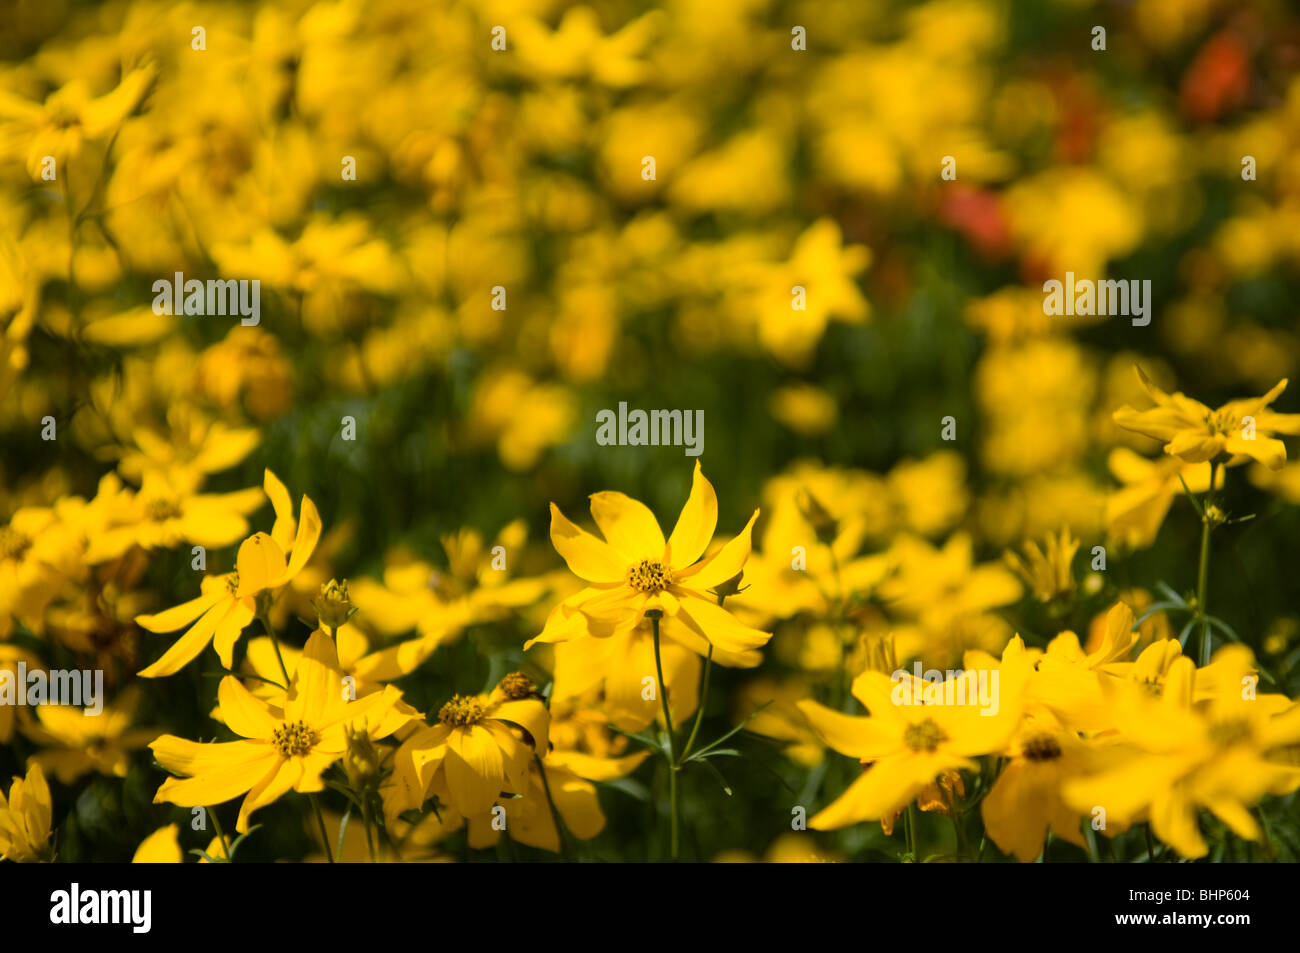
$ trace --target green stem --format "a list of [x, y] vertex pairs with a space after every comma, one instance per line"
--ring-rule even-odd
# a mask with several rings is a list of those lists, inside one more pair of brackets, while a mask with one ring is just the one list
[[540, 775], [552, 820], [555, 827], [560, 848], [560, 854], [565, 861], [570, 860], [561, 819], [554, 802], [549, 785], [549, 781], [540, 757], [534, 753], [534, 758]]
[[265, 614], [259, 614], [257, 617], [271, 640], [275, 654], [283, 675], [286, 685], [291, 685], [291, 680], [281, 653], [278, 638], [268, 618]]
[[908, 848], [914, 862], [918, 862], [919, 849], [917, 827], [917, 814], [915, 802], [908, 803], [906, 811], [907, 818], [906, 825]]
[[229, 847], [225, 836], [214, 808], [210, 807], [207, 810], [208, 815], [213, 819], [213, 824], [221, 844], [223, 853], [227, 862], [232, 862]]
[[710, 642], [705, 663], [702, 686], [693, 727], [681, 754], [681, 759], [684, 761], [691, 751], [699, 730], [704, 712], [708, 694], [711, 671], [711, 660], [713, 652], [713, 646]]
[[660, 619], [658, 614], [647, 613], [652, 623], [655, 660], [659, 685], [659, 691], [667, 737], [668, 749], [670, 804], [670, 855], [675, 862], [679, 855], [679, 819], [677, 777], [679, 765], [676, 751], [674, 735], [662, 665], [660, 646]]
[[1202, 518], [1202, 529], [1198, 575], [1197, 602], [1197, 617], [1201, 622], [1200, 658], [1199, 665], [1203, 667], [1209, 664], [1211, 643], [1210, 628], [1207, 618], [1207, 596], [1210, 549], [1210, 538], [1213, 526], [1210, 516], [1210, 503], [1213, 497], [1218, 464], [1211, 463], [1210, 485], [1205, 497]]
[[313, 807], [318, 824], [321, 838], [324, 849], [328, 862], [333, 864], [335, 861], [320, 806], [315, 793], [309, 793], [309, 799]]

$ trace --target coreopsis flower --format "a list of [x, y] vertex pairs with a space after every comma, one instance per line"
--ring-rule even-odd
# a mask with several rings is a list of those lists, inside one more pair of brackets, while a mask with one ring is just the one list
[[[1145, 548], [1152, 544], [1174, 499], [1184, 491], [1199, 495], [1210, 489], [1211, 466], [1206, 462], [1190, 464], [1179, 458], [1167, 456], [1156, 460], [1147, 460], [1127, 448], [1117, 447], [1111, 451], [1107, 461], [1110, 471], [1122, 485], [1106, 498], [1105, 517], [1109, 542], [1135, 548]], [[1215, 489], [1222, 487], [1225, 474], [1215, 473]]]
[[1031, 862], [1041, 854], [1048, 831], [1080, 847], [1087, 846], [1078, 825], [1082, 813], [1066, 804], [1060, 793], [1063, 781], [1087, 772], [1090, 762], [1086, 746], [1077, 733], [1067, 729], [1046, 710], [1025, 715], [1005, 754], [1009, 759], [981, 804], [981, 813], [989, 838], [1005, 853], [1012, 854], [1022, 862]]
[[34, 720], [29, 717], [23, 719], [22, 734], [43, 748], [32, 756], [33, 761], [55, 775], [60, 783], [69, 785], [85, 774], [94, 771], [107, 776], [125, 777], [129, 768], [131, 752], [144, 747], [160, 733], [156, 730], [131, 727], [140, 701], [138, 686], [130, 686], [113, 702], [94, 714], [73, 706], [46, 704], [37, 706]]
[[387, 712], [401, 697], [394, 687], [352, 700], [343, 683], [334, 642], [321, 631], [310, 636], [295, 671], [282, 707], [253, 696], [233, 675], [223, 678], [218, 691], [221, 720], [243, 740], [203, 744], [166, 734], [149, 745], [160, 765], [177, 775], [161, 785], [153, 800], [188, 807], [214, 805], [245, 794], [236, 825], [240, 833], [248, 831], [250, 814], [292, 790], [307, 794], [324, 790], [323, 772], [345, 755], [349, 730], [364, 730], [372, 740], [385, 737]]
[[0, 792], [0, 859], [18, 862], [31, 862], [51, 859], [51, 845], [52, 801], [48, 785], [40, 766], [33, 763], [28, 767], [26, 778], [14, 777], [7, 797]]
[[1114, 421], [1123, 428], [1163, 441], [1165, 452], [1189, 463], [1213, 461], [1226, 453], [1229, 465], [1252, 459], [1275, 471], [1284, 466], [1287, 458], [1285, 445], [1271, 435], [1278, 433], [1292, 435], [1300, 434], [1300, 414], [1280, 414], [1268, 409], [1285, 389], [1288, 381], [1283, 379], [1261, 397], [1233, 400], [1214, 410], [1180, 392], [1168, 394], [1156, 387], [1139, 367], [1137, 371], [1141, 385], [1157, 406], [1140, 412], [1126, 405], [1114, 413]]
[[[990, 682], [997, 708], [978, 705], [977, 672], [973, 669], [939, 683], [928, 683], [901, 672], [897, 678], [867, 670], [853, 681], [852, 693], [869, 711], [868, 717], [847, 715], [810, 700], [801, 701], [798, 706], [825, 744], [870, 766], [837, 800], [810, 819], [809, 826], [827, 831], [863, 821], [890, 818], [925, 791], [937, 779], [951, 772], [977, 769], [974, 757], [1003, 749], [1019, 721], [1021, 685]], [[931, 691], [941, 699], [966, 699], [966, 704], [912, 703], [907, 699], [923, 700]]]
[[402, 743], [395, 756], [393, 774], [382, 790], [386, 815], [390, 820], [405, 810], [419, 808], [432, 794], [467, 818], [489, 811], [503, 790], [521, 794], [530, 787], [529, 764], [534, 755], [546, 752], [548, 744], [548, 715], [544, 703], [534, 696], [504, 682], [487, 695], [467, 696], [455, 695], [439, 709], [437, 724], [415, 732]]
[[1023, 546], [1023, 556], [1008, 550], [1004, 557], [1008, 565], [1030, 588], [1036, 599], [1045, 603], [1072, 593], [1076, 586], [1072, 571], [1071, 564], [1080, 544], [1065, 527], [1059, 534], [1048, 534], [1044, 546], [1040, 548], [1035, 540], [1026, 540]]
[[180, 402], [168, 408], [166, 429], [157, 429], [147, 426], [134, 426], [129, 433], [136, 446], [125, 449], [117, 468], [124, 478], [137, 485], [141, 484], [146, 473], [157, 471], [167, 474], [174, 483], [196, 488], [206, 475], [223, 471], [240, 463], [255, 449], [261, 438], [257, 429], [235, 427], [211, 419], [188, 402]]
[[689, 647], [699, 651], [711, 645], [733, 656], [752, 652], [766, 643], [771, 634], [742, 624], [708, 591], [742, 572], [750, 552], [752, 527], [760, 512], [756, 510], [740, 534], [703, 560], [717, 522], [717, 496], [697, 460], [691, 493], [667, 542], [650, 508], [622, 493], [607, 491], [591, 495], [591, 512], [604, 537], [603, 541], [570, 522], [555, 505], [551, 505], [551, 541], [572, 571], [592, 585], [563, 601], [552, 613], [542, 634], [526, 643], [526, 648], [537, 642], [562, 642], [585, 636], [604, 637], [639, 626], [649, 610], [658, 610], [665, 619], [672, 619], [698, 640]]
[[[550, 749], [542, 758], [530, 761], [528, 787], [516, 795], [501, 795], [489, 812], [464, 819], [471, 847], [479, 849], [493, 846], [499, 840], [502, 825], [511, 839], [537, 848], [559, 853], [562, 844], [551, 809], [552, 803], [566, 830], [580, 841], [593, 838], [604, 828], [605, 822], [594, 782], [609, 782], [629, 775], [652, 754], [648, 749], [624, 754], [628, 738], [610, 733], [604, 714], [583, 706], [583, 700], [559, 701], [552, 696], [551, 719], [548, 726]], [[458, 828], [459, 819], [443, 816], [444, 828]]]
[[397, 636], [415, 630], [417, 637], [382, 648], [380, 667], [389, 674], [383, 677], [396, 678], [415, 670], [442, 645], [454, 640], [469, 626], [500, 619], [511, 612], [536, 602], [548, 588], [545, 579], [513, 578], [511, 571], [526, 540], [526, 525], [518, 519], [502, 529], [489, 549], [480, 533], [467, 529], [441, 537], [449, 568], [443, 571], [424, 561], [409, 559], [404, 552], [394, 552], [380, 582], [363, 577], [350, 582], [350, 602], [362, 612], [366, 626], [386, 635]]
[[277, 515], [270, 535], [260, 532], [243, 541], [238, 552], [235, 572], [204, 578], [200, 597], [159, 613], [137, 616], [136, 622], [149, 631], [163, 633], [189, 626], [187, 630], [158, 660], [138, 673], [144, 678], [172, 675], [200, 654], [209, 642], [213, 643], [224, 668], [231, 668], [233, 647], [245, 627], [258, 615], [258, 597], [286, 584], [301, 570], [311, 556], [321, 532], [321, 523], [315, 504], [304, 494], [300, 507], [300, 522], [294, 519], [288, 491], [270, 469], [264, 472], [264, 489]]
[[48, 551], [52, 528], [59, 522], [55, 510], [42, 507], [24, 507], [15, 511], [7, 523], [0, 527], [0, 638], [7, 638], [11, 632], [15, 618], [34, 632], [43, 632], [43, 612], [56, 594], [61, 581], [60, 575], [51, 568]]
[[28, 101], [7, 90], [0, 90], [0, 157], [23, 158], [30, 176], [40, 180], [44, 156], [53, 156], [59, 164], [59, 173], [66, 161], [79, 153], [86, 142], [102, 139], [125, 119], [137, 106], [153, 79], [155, 70], [152, 66], [145, 66], [126, 74], [117, 88], [99, 98], [92, 98], [90, 90], [82, 80], [73, 80], [52, 94], [41, 104]]
[[228, 545], [245, 536], [248, 530], [246, 516], [261, 505], [264, 499], [263, 491], [256, 487], [231, 493], [209, 494], [193, 492], [190, 479], [171, 477], [159, 470], [150, 470], [144, 474], [142, 487], [137, 493], [124, 488], [116, 474], [108, 474], [101, 480], [97, 500], [104, 497], [106, 526], [90, 539], [86, 556], [87, 562], [96, 563], [116, 558], [135, 544], [146, 550], [175, 547], [183, 541], [213, 548]]
[[1108, 766], [1094, 774], [1066, 782], [1062, 789], [1067, 803], [1083, 813], [1102, 806], [1108, 819], [1126, 825], [1148, 818], [1156, 836], [1187, 858], [1199, 858], [1209, 850], [1197, 827], [1197, 810], [1206, 808], [1239, 837], [1258, 841], [1262, 831], [1248, 810], [1267, 795], [1285, 795], [1300, 788], [1300, 768], [1284, 759], [1283, 751], [1300, 743], [1300, 705], [1290, 704], [1282, 711], [1244, 688], [1253, 667], [1249, 651], [1232, 653], [1237, 671], [1223, 681], [1223, 690], [1205, 702], [1195, 702], [1195, 663], [1182, 655], [1171, 664], [1159, 696], [1134, 681], [1116, 682], [1110, 698], [1120, 743], [1111, 749]]
[[[280, 685], [283, 678], [282, 662], [292, 681], [304, 651], [292, 646], [280, 645], [278, 649], [267, 635], [249, 640], [243, 668], [252, 675], [246, 686], [252, 694], [273, 705], [283, 707], [285, 691]], [[360, 698], [385, 690], [384, 680], [390, 677], [387, 672], [376, 675], [376, 668], [383, 664], [376, 653], [369, 653], [367, 638], [349, 623], [339, 628], [332, 636], [344, 685], [350, 697]], [[383, 722], [376, 726], [385, 736], [396, 732], [413, 719], [420, 719], [421, 713], [400, 698], [385, 713]]]

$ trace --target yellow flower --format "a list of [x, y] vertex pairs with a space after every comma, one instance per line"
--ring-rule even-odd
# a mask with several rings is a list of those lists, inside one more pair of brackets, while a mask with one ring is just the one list
[[52, 859], [50, 842], [52, 814], [52, 803], [49, 788], [40, 766], [34, 763], [29, 766], [25, 780], [15, 776], [7, 798], [0, 793], [0, 859], [18, 862], [31, 862]]
[[[1211, 466], [1205, 462], [1190, 464], [1173, 456], [1149, 461], [1126, 448], [1118, 447], [1112, 450], [1108, 458], [1109, 469], [1122, 486], [1106, 498], [1105, 515], [1109, 541], [1133, 548], [1145, 548], [1152, 544], [1175, 497], [1184, 492], [1183, 485], [1193, 494], [1201, 494], [1209, 489]], [[1217, 472], [1214, 489], [1222, 487], [1225, 474]]]
[[109, 526], [89, 539], [86, 561], [96, 563], [114, 559], [135, 544], [146, 550], [175, 547], [183, 541], [214, 548], [228, 545], [247, 535], [248, 525], [245, 516], [259, 507], [265, 498], [259, 488], [221, 494], [202, 494], [187, 486], [188, 480], [174, 480], [157, 469], [145, 472], [141, 489], [137, 494], [122, 488], [120, 478], [110, 473], [101, 480], [96, 500], [104, 499]]
[[[544, 703], [534, 698], [513, 699], [499, 687], [489, 695], [467, 696], [456, 695], [439, 709], [439, 723], [408, 736], [396, 753], [393, 774], [382, 790], [386, 815], [390, 821], [407, 809], [418, 809], [432, 793], [466, 818], [489, 811], [503, 789], [519, 794], [529, 789], [529, 763], [534, 755], [546, 752], [548, 744], [548, 716]], [[521, 741], [514, 726], [524, 730], [528, 735]]]
[[56, 158], [59, 174], [67, 174], [61, 166], [81, 151], [84, 141], [103, 138], [133, 111], [152, 81], [154, 72], [153, 67], [142, 67], [125, 75], [117, 89], [93, 100], [85, 83], [76, 79], [50, 95], [43, 104], [30, 102], [6, 90], [0, 90], [0, 156], [23, 157], [29, 174], [35, 179], [41, 178], [43, 159], [47, 154]]
[[1095, 775], [1065, 783], [1063, 790], [1068, 804], [1083, 813], [1102, 806], [1108, 818], [1124, 825], [1148, 818], [1156, 836], [1187, 858], [1203, 857], [1209, 850], [1197, 827], [1198, 809], [1206, 808], [1240, 837], [1258, 841], [1261, 831], [1248, 809], [1268, 794], [1283, 795], [1300, 788], [1300, 768], [1279, 758], [1280, 749], [1300, 744], [1300, 705], [1291, 705], [1278, 715], [1277, 707], [1242, 690], [1242, 680], [1252, 669], [1250, 654], [1239, 646], [1228, 646], [1237, 672], [1225, 682], [1237, 684], [1235, 690], [1222, 692], [1206, 702], [1195, 702], [1195, 664], [1183, 655], [1171, 664], [1159, 697], [1134, 681], [1117, 683], [1111, 699], [1122, 747], [1116, 747], [1109, 767]]
[[1008, 550], [1004, 557], [1007, 563], [1031, 589], [1038, 600], [1045, 603], [1073, 592], [1076, 586], [1071, 567], [1072, 561], [1080, 545], [1079, 541], [1072, 538], [1068, 527], [1064, 527], [1059, 534], [1048, 534], [1043, 549], [1034, 540], [1027, 540], [1023, 547], [1024, 557]]
[[1080, 812], [1068, 806], [1061, 797], [1060, 788], [1065, 779], [1080, 775], [1088, 767], [1085, 746], [1076, 733], [1066, 729], [1047, 711], [1025, 716], [1008, 750], [1009, 760], [981, 804], [981, 812], [989, 838], [1005, 853], [1013, 854], [1020, 862], [1032, 862], [1042, 851], [1048, 831], [1082, 848], [1086, 844], [1079, 827]]
[[135, 621], [150, 632], [170, 632], [189, 625], [188, 630], [158, 660], [138, 673], [145, 678], [172, 675], [197, 656], [209, 642], [213, 642], [224, 668], [231, 668], [233, 645], [244, 629], [256, 616], [258, 596], [287, 584], [307, 563], [319, 538], [322, 526], [314, 503], [304, 495], [300, 508], [301, 518], [296, 527], [288, 491], [269, 469], [264, 472], [264, 489], [272, 502], [276, 516], [271, 534], [258, 533], [242, 542], [237, 556], [235, 573], [204, 577], [201, 595], [196, 599], [156, 614], [138, 616]]
[[36, 724], [27, 716], [22, 733], [44, 749], [32, 756], [33, 761], [54, 774], [60, 783], [69, 785], [88, 772], [95, 771], [107, 776], [125, 777], [129, 768], [131, 751], [145, 746], [158, 735], [158, 730], [130, 728], [140, 697], [139, 686], [130, 686], [112, 703], [97, 714], [89, 714], [83, 709], [70, 706], [43, 704], [36, 708]]
[[1165, 452], [1189, 463], [1212, 461], [1226, 452], [1230, 466], [1250, 458], [1276, 471], [1284, 466], [1287, 458], [1285, 445], [1270, 435], [1277, 433], [1292, 435], [1300, 434], [1300, 414], [1279, 414], [1267, 409], [1286, 388], [1287, 380], [1283, 379], [1262, 397], [1233, 400], [1214, 410], [1178, 392], [1170, 395], [1156, 387], [1138, 367], [1137, 372], [1142, 385], [1157, 406], [1142, 412], [1125, 405], [1114, 413], [1114, 421], [1124, 428], [1164, 442]]
[[511, 567], [517, 565], [527, 537], [524, 521], [518, 519], [500, 530], [489, 551], [481, 534], [469, 528], [441, 537], [450, 570], [441, 570], [424, 561], [412, 559], [403, 551], [393, 553], [380, 581], [362, 577], [351, 582], [349, 596], [365, 624], [384, 635], [400, 635], [414, 629], [419, 637], [390, 645], [376, 652], [369, 671], [372, 678], [391, 679], [411, 673], [440, 646], [457, 638], [469, 626], [504, 618], [509, 612], [534, 603], [548, 588], [542, 579], [511, 579]]
[[[243, 668], [256, 676], [251, 681], [250, 693], [276, 707], [284, 707], [285, 690], [280, 685], [284, 675], [280, 666], [282, 659], [292, 681], [304, 651], [291, 646], [280, 645], [278, 650], [268, 635], [249, 640]], [[350, 697], [360, 698], [386, 690], [382, 681], [389, 673], [375, 674], [376, 669], [385, 665], [377, 653], [369, 653], [367, 639], [353, 624], [346, 624], [332, 634], [340, 673], [345, 680], [344, 685]], [[408, 722], [421, 717], [421, 713], [404, 701], [398, 700], [387, 711], [382, 722], [376, 725], [384, 736], [397, 731]]]
[[990, 715], [978, 704], [911, 704], [894, 702], [896, 689], [903, 699], [920, 698], [932, 691], [967, 699], [977, 699], [976, 672], [972, 670], [940, 684], [929, 684], [904, 673], [897, 681], [881, 672], [867, 671], [854, 680], [852, 694], [868, 709], [869, 717], [849, 716], [807, 699], [798, 705], [815, 731], [829, 747], [871, 765], [837, 800], [809, 820], [809, 826], [821, 830], [836, 829], [867, 820], [880, 820], [893, 816], [943, 775], [960, 770], [976, 770], [974, 757], [1003, 749], [1019, 718], [1018, 687], [1011, 683], [997, 687], [997, 709]]
[[58, 574], [50, 567], [49, 551], [53, 529], [60, 521], [54, 510], [41, 507], [23, 507], [14, 512], [8, 523], [0, 527], [0, 638], [8, 638], [15, 618], [37, 634], [44, 631], [43, 617], [46, 608], [56, 593], [61, 581]]
[[651, 610], [659, 610], [666, 619], [672, 619], [701, 640], [690, 646], [698, 651], [710, 644], [731, 655], [742, 655], [764, 645], [771, 635], [742, 624], [707, 591], [740, 574], [750, 553], [752, 528], [759, 513], [756, 509], [742, 532], [710, 557], [700, 560], [712, 538], [717, 520], [717, 498], [697, 461], [691, 493], [667, 542], [656, 519], [645, 505], [621, 493], [608, 491], [591, 495], [591, 512], [604, 537], [603, 541], [570, 522], [555, 505], [551, 505], [551, 541], [574, 574], [593, 584], [565, 601], [552, 613], [542, 634], [526, 643], [526, 648], [537, 642], [561, 642], [588, 635], [603, 637], [637, 627]]
[[344, 688], [334, 642], [322, 632], [312, 634], [297, 665], [283, 708], [253, 696], [234, 676], [223, 677], [218, 694], [221, 718], [230, 729], [247, 740], [202, 744], [166, 734], [150, 745], [159, 764], [179, 776], [166, 780], [155, 795], [155, 803], [168, 802], [185, 807], [210, 806], [245, 795], [236, 825], [239, 832], [247, 832], [250, 814], [292, 790], [307, 793], [324, 790], [323, 772], [343, 756], [347, 746], [347, 729], [363, 727], [372, 739], [383, 737], [387, 713], [401, 696], [393, 687], [352, 701]]

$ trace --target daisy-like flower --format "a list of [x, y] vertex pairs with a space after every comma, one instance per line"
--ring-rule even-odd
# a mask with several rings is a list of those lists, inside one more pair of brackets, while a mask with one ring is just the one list
[[25, 780], [15, 776], [7, 798], [0, 792], [0, 859], [18, 862], [31, 862], [49, 859], [52, 812], [52, 803], [49, 788], [40, 766], [34, 763], [29, 766]]
[[188, 626], [187, 631], [158, 660], [139, 673], [143, 678], [172, 675], [198, 656], [209, 642], [213, 642], [224, 668], [231, 669], [233, 646], [245, 627], [256, 617], [258, 597], [290, 582], [310, 559], [321, 534], [321, 523], [315, 504], [304, 494], [296, 527], [288, 490], [270, 470], [265, 470], [264, 489], [277, 515], [270, 535], [260, 532], [246, 539], [237, 551], [236, 572], [204, 578], [200, 597], [156, 614], [138, 616], [135, 621], [150, 632], [170, 632]]
[[717, 520], [717, 499], [713, 488], [696, 462], [691, 493], [667, 542], [653, 513], [645, 505], [621, 493], [609, 491], [591, 495], [591, 512], [605, 539], [598, 538], [570, 522], [555, 505], [551, 505], [551, 541], [572, 571], [591, 585], [562, 602], [549, 617], [543, 633], [527, 643], [526, 648], [536, 642], [561, 642], [588, 635], [604, 637], [636, 627], [650, 610], [658, 610], [695, 639], [686, 646], [700, 652], [710, 644], [729, 656], [744, 656], [768, 642], [771, 634], [746, 626], [718, 604], [718, 596], [708, 591], [741, 574], [751, 550], [753, 525], [760, 512], [756, 509], [741, 533], [708, 558], [700, 560], [712, 539]]
[[981, 812], [989, 837], [1003, 852], [1013, 854], [1020, 862], [1031, 862], [1041, 854], [1048, 831], [1080, 847], [1087, 846], [1079, 827], [1080, 812], [1065, 804], [1060, 792], [1063, 781], [1086, 772], [1089, 766], [1088, 749], [1076, 733], [1063, 727], [1055, 717], [1045, 710], [1023, 719], [1006, 753], [1010, 760], [981, 804]]
[[43, 156], [52, 155], [61, 164], [78, 154], [85, 143], [105, 137], [135, 109], [153, 81], [155, 70], [150, 66], [136, 69], [124, 76], [119, 87], [102, 96], [93, 99], [87, 85], [79, 80], [74, 80], [53, 93], [42, 103], [32, 102], [6, 90], [0, 92], [0, 156], [24, 158], [29, 175], [40, 178]]
[[350, 693], [344, 689], [334, 641], [320, 631], [313, 634], [304, 648], [282, 708], [254, 696], [233, 676], [224, 677], [217, 693], [223, 722], [244, 740], [203, 744], [166, 734], [149, 745], [160, 765], [177, 775], [161, 785], [153, 800], [188, 807], [214, 805], [245, 795], [236, 825], [239, 832], [247, 832], [250, 814], [292, 790], [307, 794], [324, 790], [323, 772], [344, 755], [348, 742], [348, 729], [363, 730], [373, 741], [385, 736], [387, 714], [402, 694], [393, 687], [350, 701]]
[[36, 719], [24, 718], [23, 733], [43, 749], [32, 756], [33, 761], [51, 772], [60, 783], [71, 785], [84, 775], [94, 771], [106, 776], [125, 777], [130, 765], [131, 752], [145, 746], [159, 734], [157, 730], [131, 727], [140, 699], [138, 685], [127, 688], [112, 704], [93, 714], [74, 706], [42, 704], [36, 708]]
[[988, 715], [976, 704], [922, 704], [896, 703], [896, 693], [901, 697], [923, 698], [928, 694], [969, 699], [977, 698], [976, 671], [968, 670], [961, 677], [967, 685], [931, 684], [904, 674], [898, 682], [886, 674], [868, 670], [855, 679], [851, 692], [868, 709], [869, 717], [847, 715], [810, 700], [800, 701], [799, 708], [826, 745], [870, 766], [838, 799], [809, 820], [809, 826], [819, 830], [837, 829], [863, 821], [890, 818], [925, 791], [938, 779], [955, 771], [978, 769], [972, 758], [1002, 749], [1015, 729], [1021, 708], [1019, 685], [1001, 685], [998, 711]]
[[[381, 790], [389, 822], [407, 809], [417, 809], [434, 793], [460, 815], [471, 817], [489, 811], [503, 790], [522, 795], [531, 789], [529, 765], [535, 754], [544, 754], [548, 748], [549, 715], [527, 678], [517, 673], [507, 676], [489, 695], [455, 696], [439, 709], [438, 723], [410, 735], [397, 750], [393, 775]], [[528, 733], [523, 738], [517, 729]]]
[[1268, 408], [1286, 388], [1288, 381], [1284, 378], [1262, 397], [1233, 400], [1214, 410], [1180, 392], [1167, 394], [1155, 386], [1139, 367], [1137, 372], [1141, 385], [1157, 406], [1141, 412], [1125, 405], [1113, 414], [1115, 422], [1124, 428], [1164, 442], [1165, 452], [1188, 463], [1210, 462], [1226, 452], [1229, 464], [1244, 462], [1246, 458], [1255, 460], [1273, 470], [1279, 470], [1287, 461], [1285, 445], [1271, 434], [1300, 435], [1300, 414], [1278, 414]]
[[211, 548], [229, 545], [246, 535], [249, 529], [245, 516], [264, 503], [263, 491], [257, 488], [221, 494], [202, 494], [182, 480], [173, 480], [161, 471], [151, 470], [144, 475], [142, 488], [137, 494], [125, 489], [116, 474], [110, 473], [101, 480], [97, 500], [104, 499], [106, 519], [111, 525], [90, 539], [85, 560], [93, 564], [116, 558], [135, 544], [146, 550], [174, 547], [184, 540]]
[[1190, 658], [1179, 655], [1169, 667], [1159, 696], [1134, 681], [1117, 683], [1110, 695], [1120, 738], [1104, 771], [1064, 783], [1062, 790], [1066, 803], [1082, 813], [1102, 805], [1109, 820], [1125, 825], [1148, 819], [1156, 836], [1188, 859], [1207, 855], [1208, 847], [1197, 826], [1198, 810], [1207, 809], [1241, 838], [1259, 841], [1263, 832], [1249, 809], [1267, 795], [1285, 795], [1300, 788], [1300, 770], [1286, 755], [1300, 743], [1300, 706], [1291, 705], [1279, 713], [1277, 704], [1245, 694], [1240, 686], [1254, 670], [1252, 654], [1240, 646], [1228, 646], [1235, 674], [1221, 680], [1223, 691], [1203, 703], [1195, 700], [1196, 666]]

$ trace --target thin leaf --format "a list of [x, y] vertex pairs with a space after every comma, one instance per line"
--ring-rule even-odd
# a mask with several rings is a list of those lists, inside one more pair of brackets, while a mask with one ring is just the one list
[[340, 824], [337, 842], [337, 848], [334, 856], [341, 859], [343, 855], [344, 836], [352, 813], [352, 806], [349, 805], [342, 818]]
[[700, 761], [709, 771], [713, 773], [715, 777], [719, 782], [728, 796], [732, 796], [733, 792], [725, 778], [718, 769], [707, 761]]

